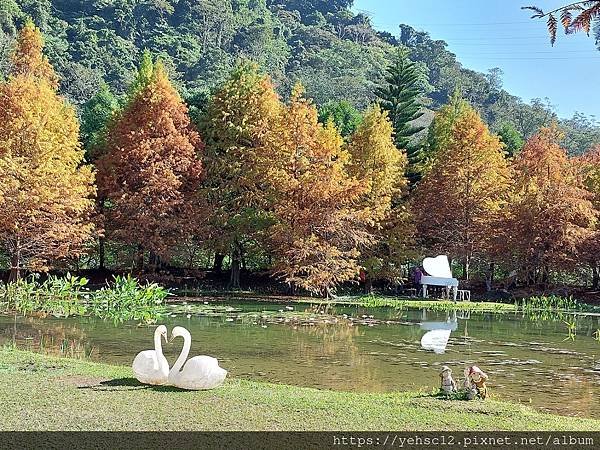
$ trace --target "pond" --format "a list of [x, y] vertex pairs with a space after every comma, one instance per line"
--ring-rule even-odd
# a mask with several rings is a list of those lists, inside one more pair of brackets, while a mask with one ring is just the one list
[[[356, 306], [285, 305], [270, 303], [207, 304], [191, 302], [170, 306], [170, 315], [164, 322], [170, 329], [181, 324], [190, 330], [193, 338], [191, 355], [204, 354], [215, 356], [233, 377], [320, 388], [360, 392], [429, 391], [439, 386], [439, 370], [442, 365], [451, 366], [455, 378], [461, 379], [464, 367], [476, 364], [491, 376], [489, 384], [492, 397], [529, 404], [541, 410], [582, 417], [600, 417], [600, 342], [594, 339], [594, 334], [600, 327], [600, 318], [596, 316], [578, 316], [576, 340], [567, 339], [567, 325], [561, 320], [550, 321], [530, 320], [519, 314], [440, 312], [410, 309], [399, 311], [389, 308], [364, 308]], [[138, 351], [152, 348], [153, 327], [140, 327], [136, 323], [114, 324], [91, 318], [30, 318], [0, 315], [0, 345], [13, 341], [21, 348], [124, 365], [129, 365]], [[433, 329], [447, 329], [451, 333], [444, 353], [435, 353], [420, 346], [423, 335]], [[167, 358], [173, 363], [181, 348], [182, 341], [164, 345]]]

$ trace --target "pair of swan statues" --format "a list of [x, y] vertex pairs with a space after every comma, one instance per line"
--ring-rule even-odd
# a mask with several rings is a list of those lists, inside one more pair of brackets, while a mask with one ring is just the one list
[[219, 366], [217, 359], [209, 356], [197, 356], [187, 360], [191, 346], [191, 334], [187, 329], [177, 326], [172, 329], [171, 341], [177, 337], [183, 337], [184, 343], [182, 351], [170, 370], [168, 362], [162, 353], [161, 337], [167, 341], [168, 333], [166, 325], [159, 325], [154, 332], [154, 350], [148, 350], [138, 353], [133, 362], [132, 368], [136, 378], [144, 384], [159, 385], [169, 385], [190, 390], [201, 390], [215, 388], [222, 384], [228, 372]]

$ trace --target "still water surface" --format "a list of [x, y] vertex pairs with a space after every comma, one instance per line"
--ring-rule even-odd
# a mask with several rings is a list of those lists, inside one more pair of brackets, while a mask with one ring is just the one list
[[[600, 418], [600, 344], [592, 335], [600, 326], [599, 317], [578, 317], [576, 341], [565, 340], [567, 327], [563, 321], [533, 321], [516, 314], [434, 312], [423, 310], [398, 311], [387, 308], [336, 307], [325, 310], [308, 305], [295, 305], [291, 312], [284, 305], [264, 303], [221, 304], [218, 308], [200, 303], [175, 306], [164, 323], [170, 328], [181, 324], [190, 330], [193, 338], [191, 356], [206, 354], [217, 357], [231, 376], [280, 383], [357, 392], [387, 392], [422, 389], [428, 391], [439, 386], [438, 372], [442, 365], [449, 365], [460, 382], [464, 367], [475, 364], [490, 375], [489, 387], [493, 396], [515, 402], [523, 402], [542, 410], [568, 415]], [[139, 327], [136, 323], [114, 324], [91, 318], [30, 318], [0, 315], [0, 344], [14, 341], [19, 348], [91, 359], [116, 364], [129, 365], [138, 351], [152, 348], [153, 327]], [[420, 341], [428, 329], [447, 328], [452, 330], [445, 353], [438, 354], [422, 349]], [[181, 348], [182, 341], [163, 345], [168, 361], [173, 363]]]

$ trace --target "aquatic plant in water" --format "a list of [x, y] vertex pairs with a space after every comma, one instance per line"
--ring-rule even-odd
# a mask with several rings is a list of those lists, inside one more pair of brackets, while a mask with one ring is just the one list
[[[581, 303], [571, 297], [552, 296], [536, 296], [525, 298], [518, 302], [519, 308], [528, 319], [535, 322], [540, 321], [562, 321], [569, 325], [573, 322], [572, 316], [576, 314], [581, 315], [581, 314], [598, 312], [599, 308], [595, 306]], [[568, 339], [572, 339], [570, 333]]]
[[97, 291], [90, 291], [87, 286], [89, 281], [85, 278], [68, 274], [64, 277], [49, 276], [44, 282], [40, 283], [36, 277], [30, 277], [7, 285], [0, 283], [0, 310], [7, 311], [15, 311], [26, 315], [33, 314], [50, 315], [61, 317], [91, 315], [104, 319], [109, 319], [114, 321], [137, 320], [147, 323], [153, 323], [161, 317], [165, 309], [165, 299], [169, 295], [169, 291], [154, 283], [141, 286], [135, 278], [118, 276], [114, 278], [112, 285], [108, 285]]
[[162, 316], [165, 311], [165, 299], [169, 295], [169, 291], [155, 283], [149, 283], [144, 286], [139, 285], [139, 281], [129, 275], [125, 277], [121, 276], [115, 277], [112, 285], [108, 285], [90, 295], [88, 306], [90, 313], [95, 316], [116, 321], [137, 320], [148, 323], [154, 322]]
[[519, 303], [521, 309], [525, 311], [532, 310], [543, 310], [566, 311], [576, 311], [583, 307], [579, 302], [571, 297], [565, 297], [553, 295], [548, 296], [534, 296], [522, 299]]
[[568, 340], [575, 341], [576, 333], [577, 332], [576, 321], [572, 319], [568, 321], [564, 321], [568, 328], [568, 336], [563, 340], [566, 341]]

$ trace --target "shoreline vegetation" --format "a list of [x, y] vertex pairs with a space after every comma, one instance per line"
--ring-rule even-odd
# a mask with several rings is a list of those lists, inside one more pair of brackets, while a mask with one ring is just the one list
[[132, 430], [203, 430], [380, 430], [505, 430], [600, 431], [600, 420], [561, 416], [538, 412], [528, 406], [493, 399], [484, 401], [442, 400], [430, 393], [400, 392], [383, 394], [340, 392], [250, 381], [229, 377], [222, 388], [210, 391], [183, 391], [170, 387], [151, 387], [140, 385], [133, 377], [129, 368], [64, 358], [50, 357], [30, 352], [5, 348], [0, 350], [0, 398], [6, 410], [13, 413], [0, 416], [0, 431], [62, 430]]
[[170, 291], [155, 283], [142, 284], [137, 279], [130, 276], [117, 276], [109, 283], [96, 290], [91, 290], [88, 286], [89, 279], [68, 274], [64, 277], [49, 276], [44, 282], [39, 282], [34, 276], [7, 284], [0, 283], [0, 312], [13, 312], [25, 315], [34, 315], [62, 317], [77, 316], [92, 316], [117, 323], [130, 320], [137, 320], [144, 323], [152, 323], [161, 318], [165, 311], [165, 301]]
[[497, 314], [520, 313], [536, 319], [563, 319], [567, 316], [584, 315], [600, 315], [600, 307], [584, 303], [570, 297], [552, 296], [534, 296], [503, 303], [491, 301], [458, 301], [377, 295], [340, 296], [334, 299], [325, 299], [314, 297], [267, 294], [250, 291], [204, 291], [170, 290], [155, 283], [143, 283], [133, 277], [116, 276], [112, 281], [98, 289], [90, 289], [89, 279], [68, 274], [64, 277], [51, 276], [41, 283], [34, 277], [22, 279], [15, 283], [5, 284], [0, 283], [0, 313], [17, 313], [25, 315], [65, 317], [74, 316], [91, 316], [117, 323], [132, 320], [148, 324], [154, 323], [169, 313], [169, 307], [181, 303], [229, 303], [238, 301], [246, 302], [309, 305], [324, 307], [336, 307], [391, 308], [398, 310], [413, 309], [427, 309], [433, 311], [454, 311]]

